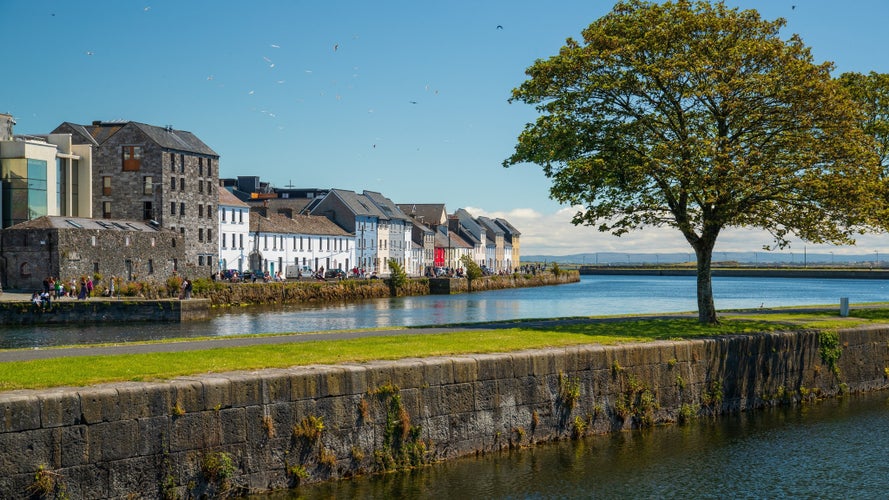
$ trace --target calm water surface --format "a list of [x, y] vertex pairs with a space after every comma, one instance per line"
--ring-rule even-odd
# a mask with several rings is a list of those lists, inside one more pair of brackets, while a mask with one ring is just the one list
[[313, 486], [263, 497], [278, 500], [298, 498], [505, 498], [509, 499], [544, 498], [846, 498], [886, 498], [889, 490], [889, 403], [885, 392], [788, 409], [778, 409], [724, 417], [683, 426], [678, 425], [586, 438], [580, 441], [541, 445], [536, 448], [453, 461], [414, 471]]
[[[68, 344], [260, 333], [300, 332], [397, 326], [437, 325], [450, 323], [491, 321], [533, 318], [696, 311], [696, 286], [694, 277], [630, 276], [582, 276], [580, 283], [441, 296], [425, 296], [379, 299], [339, 304], [239, 308], [216, 312], [212, 319], [206, 322], [118, 324], [70, 327], [61, 326], [0, 327], [0, 348], [37, 347]], [[783, 278], [727, 278], [714, 278], [713, 286], [716, 306], [721, 309], [827, 304], [839, 304], [840, 297], [849, 297], [851, 304], [889, 300], [889, 284], [883, 280], [797, 279]]]

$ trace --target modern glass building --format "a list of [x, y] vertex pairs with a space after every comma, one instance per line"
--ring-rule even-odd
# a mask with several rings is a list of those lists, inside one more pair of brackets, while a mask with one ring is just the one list
[[88, 145], [73, 145], [70, 134], [53, 134], [37, 136], [12, 136], [12, 126], [15, 122], [10, 115], [0, 114], [0, 195], [0, 224], [4, 228], [43, 216], [52, 215], [79, 217], [91, 217], [91, 170], [92, 148]]

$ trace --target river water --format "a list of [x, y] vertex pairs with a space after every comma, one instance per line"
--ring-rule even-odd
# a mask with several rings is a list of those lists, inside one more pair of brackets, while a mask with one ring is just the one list
[[535, 448], [456, 460], [413, 471], [309, 486], [261, 498], [274, 499], [358, 498], [465, 499], [496, 498], [513, 499], [574, 498], [624, 499], [699, 498], [809, 498], [886, 498], [889, 487], [889, 406], [886, 393], [876, 393], [792, 408], [781, 408], [726, 416], [682, 426], [676, 425], [590, 437], [577, 441], [539, 445]]
[[[8, 326], [0, 328], [0, 348], [39, 347], [58, 345], [261, 333], [299, 332], [401, 326], [437, 325], [464, 322], [479, 322], [531, 318], [682, 312], [697, 310], [695, 277], [635, 276], [582, 276], [580, 282], [564, 285], [514, 289], [441, 296], [400, 297], [333, 304], [235, 308], [215, 311], [210, 321], [179, 323], [104, 324], [76, 326]], [[849, 298], [851, 304], [889, 300], [889, 283], [882, 280], [814, 279], [796, 278], [746, 278], [718, 277], [713, 280], [714, 297], [718, 310], [727, 309], [808, 305], [838, 305], [841, 297]]]

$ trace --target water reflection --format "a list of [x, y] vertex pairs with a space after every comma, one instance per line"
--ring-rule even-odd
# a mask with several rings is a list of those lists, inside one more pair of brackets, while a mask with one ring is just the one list
[[707, 420], [686, 426], [665, 426], [641, 432], [624, 432], [602, 436], [593, 436], [580, 441], [540, 445], [534, 448], [448, 462], [415, 471], [323, 484], [263, 497], [276, 499], [311, 498], [730, 498], [884, 498], [889, 462], [889, 405], [884, 392], [795, 408], [778, 409], [727, 416], [715, 421]]
[[[512, 289], [445, 296], [430, 296], [375, 299], [353, 302], [220, 309], [214, 312], [210, 321], [178, 324], [110, 324], [79, 326], [8, 326], [0, 329], [0, 348], [31, 347], [84, 343], [136, 341], [178, 337], [215, 336], [260, 333], [297, 332], [401, 326], [438, 325], [451, 323], [496, 321], [517, 319], [694, 311], [696, 307], [695, 277], [629, 276], [584, 276], [579, 283], [531, 288]], [[852, 304], [887, 300], [887, 284], [882, 280], [833, 280], [766, 278], [714, 278], [714, 293], [718, 309], [767, 307], [820, 304], [838, 304], [840, 297], [849, 297]]]

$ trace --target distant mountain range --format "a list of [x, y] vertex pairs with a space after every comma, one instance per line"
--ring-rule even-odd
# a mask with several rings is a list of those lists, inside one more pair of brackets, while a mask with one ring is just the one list
[[[793, 265], [889, 265], [889, 252], [885, 255], [876, 253], [849, 255], [822, 253], [794, 252], [714, 252], [713, 259], [714, 265], [722, 262], [750, 265], [788, 264]], [[560, 264], [599, 265], [642, 265], [675, 264], [695, 262], [694, 252], [680, 253], [637, 253], [615, 252], [597, 252], [595, 253], [582, 253], [558, 256], [552, 255], [521, 255], [521, 262], [556, 262]]]

